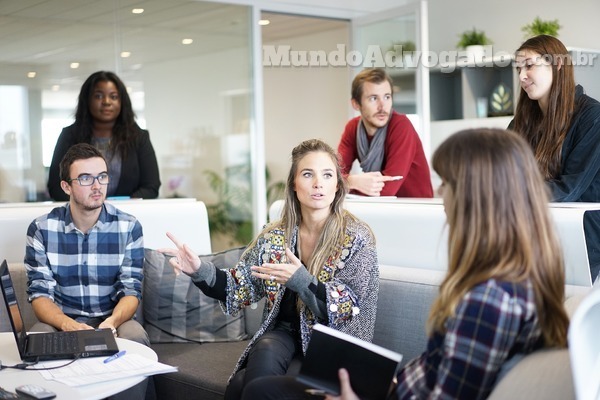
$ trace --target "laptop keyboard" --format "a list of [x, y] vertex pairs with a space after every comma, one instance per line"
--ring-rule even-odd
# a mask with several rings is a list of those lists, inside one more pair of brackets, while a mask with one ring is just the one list
[[51, 335], [43, 335], [42, 341], [44, 354], [55, 354], [76, 353], [78, 349], [78, 341], [77, 336], [75, 332], [58, 332]]

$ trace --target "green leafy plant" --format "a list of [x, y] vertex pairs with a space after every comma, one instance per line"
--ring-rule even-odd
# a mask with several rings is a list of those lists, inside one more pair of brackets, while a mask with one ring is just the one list
[[416, 46], [414, 42], [412, 41], [402, 41], [398, 42], [393, 42], [390, 48], [390, 51], [395, 52], [398, 54], [397, 50], [395, 46], [401, 46], [401, 54], [398, 55], [402, 55], [409, 54], [416, 52]]
[[522, 27], [526, 39], [532, 37], [540, 35], [548, 35], [556, 37], [558, 36], [558, 32], [561, 27], [558, 20], [542, 20], [537, 16], [531, 23], [526, 25]]
[[459, 35], [460, 39], [457, 45], [458, 48], [465, 48], [472, 45], [488, 45], [493, 43], [486, 35], [484, 31], [478, 31], [475, 27], [471, 30], [466, 31]]
[[[249, 244], [254, 235], [252, 221], [252, 196], [250, 184], [250, 165], [241, 165], [226, 169], [226, 178], [211, 170], [204, 170], [203, 174], [207, 178], [209, 186], [217, 196], [217, 202], [213, 204], [207, 204], [207, 210], [211, 234], [223, 234], [230, 237], [230, 246]], [[285, 183], [281, 181], [270, 183], [270, 173], [266, 168], [267, 194], [268, 207], [276, 200], [284, 197]]]

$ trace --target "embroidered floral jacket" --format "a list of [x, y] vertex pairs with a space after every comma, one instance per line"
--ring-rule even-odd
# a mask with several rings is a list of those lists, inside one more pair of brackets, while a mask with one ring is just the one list
[[[379, 284], [379, 270], [374, 236], [367, 224], [348, 217], [344, 243], [321, 269], [316, 278], [326, 286], [327, 318], [319, 318], [304, 304], [300, 311], [300, 322], [302, 349], [306, 351], [314, 323], [320, 323], [367, 341], [373, 340]], [[277, 263], [281, 261], [285, 246], [284, 231], [279, 228], [273, 228], [258, 239], [256, 245], [245, 252], [236, 267], [227, 271], [227, 299], [222, 305], [225, 312], [234, 315], [245, 306], [252, 306], [262, 299], [266, 298], [262, 324], [241, 356], [231, 377], [243, 367], [250, 350], [258, 338], [274, 327], [286, 288], [281, 284], [256, 278], [251, 275], [251, 265], [261, 265], [266, 262]], [[291, 236], [291, 249], [295, 248], [298, 232], [297, 226]]]

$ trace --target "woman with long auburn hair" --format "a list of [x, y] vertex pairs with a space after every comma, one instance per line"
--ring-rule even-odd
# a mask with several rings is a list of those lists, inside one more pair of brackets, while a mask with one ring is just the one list
[[[582, 86], [575, 84], [573, 61], [568, 51], [561, 41], [552, 36], [540, 35], [527, 40], [515, 51], [515, 62], [521, 88], [514, 119], [508, 127], [523, 135], [532, 148], [539, 167], [550, 190], [550, 200], [557, 202], [600, 202], [600, 103], [585, 94]], [[587, 212], [584, 218], [584, 226], [592, 279], [596, 278], [600, 269], [600, 212]]]
[[568, 319], [563, 308], [564, 292], [564, 269], [562, 253], [547, 207], [547, 190], [537, 168], [537, 164], [525, 142], [513, 132], [493, 129], [459, 131], [438, 148], [433, 157], [433, 167], [443, 180], [439, 192], [443, 196], [449, 230], [449, 258], [448, 273], [440, 287], [440, 294], [430, 310], [429, 333], [444, 332], [448, 318], [454, 315], [458, 305], [468, 292], [477, 286], [492, 281], [520, 285], [532, 291], [542, 341], [545, 346], [565, 347]]
[[[463, 130], [451, 136], [434, 152], [432, 166], [443, 180], [438, 192], [442, 196], [447, 217], [449, 262], [447, 274], [440, 287], [439, 294], [431, 308], [428, 323], [428, 344], [424, 353], [407, 364], [397, 376], [397, 383], [390, 397], [394, 399], [486, 399], [502, 374], [521, 357], [538, 349], [550, 347], [564, 348], [567, 344], [568, 318], [563, 306], [565, 279], [562, 253], [547, 206], [547, 190], [529, 146], [517, 133], [496, 129]], [[352, 391], [347, 371], [340, 370], [342, 393], [339, 400], [359, 399]]]

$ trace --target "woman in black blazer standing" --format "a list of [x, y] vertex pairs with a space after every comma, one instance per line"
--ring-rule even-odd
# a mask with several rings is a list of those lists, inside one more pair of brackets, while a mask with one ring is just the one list
[[110, 178], [110, 182], [107, 192], [107, 196], [125, 196], [150, 199], [158, 197], [160, 182], [157, 160], [148, 132], [140, 128], [136, 122], [130, 98], [123, 83], [115, 73], [104, 71], [99, 71], [89, 76], [82, 86], [78, 100], [74, 124], [63, 129], [56, 144], [49, 172], [48, 189], [51, 198], [56, 201], [68, 201], [68, 195], [61, 190], [59, 164], [64, 155], [72, 145], [83, 142], [90, 143], [99, 149], [107, 161]]

